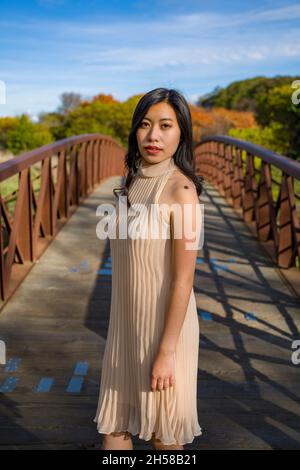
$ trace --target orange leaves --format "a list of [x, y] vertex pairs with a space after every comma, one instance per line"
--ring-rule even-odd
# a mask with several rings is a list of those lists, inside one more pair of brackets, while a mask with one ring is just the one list
[[219, 107], [220, 108], [207, 109], [190, 104], [190, 109], [192, 118], [193, 130], [193, 137], [194, 141], [199, 141], [204, 136], [208, 134], [227, 134], [230, 128], [248, 128], [257, 125], [253, 112], [247, 111], [241, 111], [231, 110]]

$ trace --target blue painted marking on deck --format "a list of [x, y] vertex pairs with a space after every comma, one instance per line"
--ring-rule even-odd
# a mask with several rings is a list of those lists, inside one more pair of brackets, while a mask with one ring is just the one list
[[86, 375], [88, 370], [89, 366], [88, 362], [77, 362], [74, 371], [73, 375]]
[[252, 312], [248, 312], [244, 314], [245, 319], [248, 320], [256, 320], [256, 318], [255, 314], [251, 313]]
[[112, 270], [110, 269], [101, 269], [97, 271], [97, 274], [104, 275], [110, 275], [112, 274]]
[[82, 377], [72, 377], [68, 385], [67, 392], [70, 393], [80, 393], [84, 378]]
[[38, 393], [45, 393], [50, 391], [52, 386], [54, 382], [54, 379], [52, 378], [47, 377], [43, 377], [39, 382], [35, 390]]
[[[226, 266], [222, 265], [218, 265], [217, 263], [220, 262], [216, 259], [218, 258], [209, 258], [208, 261], [209, 262], [214, 266], [212, 267], [217, 267], [221, 266], [225, 268], [223, 269], [226, 269]], [[200, 257], [197, 257], [196, 262], [197, 266], [199, 264], [204, 264], [205, 262], [204, 258]], [[222, 260], [223, 263], [236, 263], [236, 260], [232, 258], [230, 258], [226, 260]]]
[[84, 260], [82, 261], [81, 261], [79, 266], [81, 267], [79, 268], [87, 268], [89, 264], [88, 261]]
[[5, 393], [12, 392], [15, 388], [19, 379], [20, 378], [14, 377], [7, 377], [5, 381], [3, 383], [0, 388], [0, 393]]
[[218, 265], [214, 264], [212, 267], [213, 270], [215, 271], [219, 269], [221, 270], [228, 271], [229, 271], [229, 268], [227, 266], [223, 265]]
[[4, 372], [15, 372], [19, 366], [21, 362], [21, 358], [10, 358], [5, 367]]
[[78, 268], [76, 267], [70, 267], [69, 270], [69, 272], [77, 272], [78, 270]]
[[210, 321], [212, 320], [212, 316], [209, 312], [205, 311], [202, 311], [201, 309], [200, 314], [201, 318], [206, 321]]

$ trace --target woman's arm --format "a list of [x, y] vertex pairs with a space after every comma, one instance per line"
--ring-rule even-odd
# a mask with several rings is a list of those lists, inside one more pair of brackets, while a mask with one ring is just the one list
[[193, 284], [198, 248], [200, 226], [199, 211], [199, 199], [195, 187], [191, 183], [187, 184], [180, 183], [175, 186], [172, 198], [174, 202], [175, 211], [171, 210], [172, 258], [172, 278], [171, 282], [169, 304], [166, 312], [164, 328], [160, 343], [160, 351], [170, 351], [174, 352], [185, 317]]
[[172, 248], [172, 275], [169, 301], [165, 315], [165, 323], [152, 373], [151, 389], [156, 389], [157, 385], [159, 389], [175, 384], [174, 369], [174, 357], [176, 346], [185, 317], [193, 284], [200, 231], [200, 209], [199, 198], [197, 194], [196, 189], [192, 183], [178, 182], [174, 187], [172, 195], [171, 226]]

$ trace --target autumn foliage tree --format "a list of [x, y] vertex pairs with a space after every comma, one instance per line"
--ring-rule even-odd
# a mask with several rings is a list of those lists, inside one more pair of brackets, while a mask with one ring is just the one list
[[[194, 142], [200, 141], [204, 136], [225, 134], [256, 143], [293, 158], [299, 158], [300, 138], [300, 105], [296, 105], [291, 102], [291, 81], [292, 77], [255, 77], [250, 79], [234, 82], [225, 88], [215, 87], [213, 91], [198, 99], [196, 104], [189, 103], [192, 118], [193, 134]], [[64, 93], [60, 96], [61, 102], [57, 110], [49, 113], [40, 113], [38, 123], [32, 123], [28, 117], [0, 118], [0, 146], [11, 149], [15, 153], [70, 136], [88, 133], [99, 133], [111, 136], [126, 148], [134, 110], [143, 93], [136, 94], [123, 101], [116, 100], [112, 94], [100, 93], [88, 99], [76, 93]]]
[[[223, 116], [228, 124], [226, 133], [238, 138], [254, 142], [295, 159], [300, 159], [300, 104], [292, 103], [292, 96], [294, 89], [293, 84], [300, 77], [290, 76], [276, 76], [271, 78], [259, 77], [234, 82], [224, 88], [217, 88], [213, 92], [198, 99], [197, 104], [212, 112]], [[233, 112], [238, 112], [236, 117], [232, 114], [228, 122], [226, 115]], [[240, 114], [241, 109], [250, 115]], [[221, 119], [221, 130], [225, 120]], [[219, 134], [220, 127], [215, 130]], [[249, 118], [249, 125], [246, 124]]]

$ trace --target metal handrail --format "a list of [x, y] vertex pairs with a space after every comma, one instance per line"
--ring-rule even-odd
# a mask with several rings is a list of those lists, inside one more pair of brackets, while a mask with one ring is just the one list
[[[235, 209], [242, 209], [244, 221], [254, 227], [257, 238], [264, 242], [271, 242], [273, 258], [280, 268], [290, 268], [299, 265], [300, 255], [300, 224], [299, 220], [300, 210], [300, 195], [295, 193], [295, 181], [300, 181], [300, 166], [299, 162], [278, 154], [259, 145], [247, 142], [228, 136], [220, 135], [216, 136], [208, 136], [195, 144], [194, 148], [197, 171], [213, 184]], [[276, 181], [272, 177], [273, 167], [280, 171], [280, 181]], [[260, 159], [259, 171], [255, 166], [255, 156]], [[276, 198], [274, 184], [280, 187]]]
[[[0, 306], [2, 307], [15, 290], [61, 228], [68, 220], [81, 202], [94, 190], [95, 186], [108, 177], [125, 174], [124, 161], [125, 149], [115, 141], [112, 137], [100, 134], [85, 134], [63, 139], [54, 143], [23, 153], [16, 157], [0, 164], [0, 182], [2, 186], [10, 178], [18, 175], [16, 186], [8, 196], [2, 198], [0, 189], [1, 227], [0, 234]], [[36, 166], [40, 166], [38, 177], [32, 174]], [[32, 186], [40, 181], [38, 191]]]

